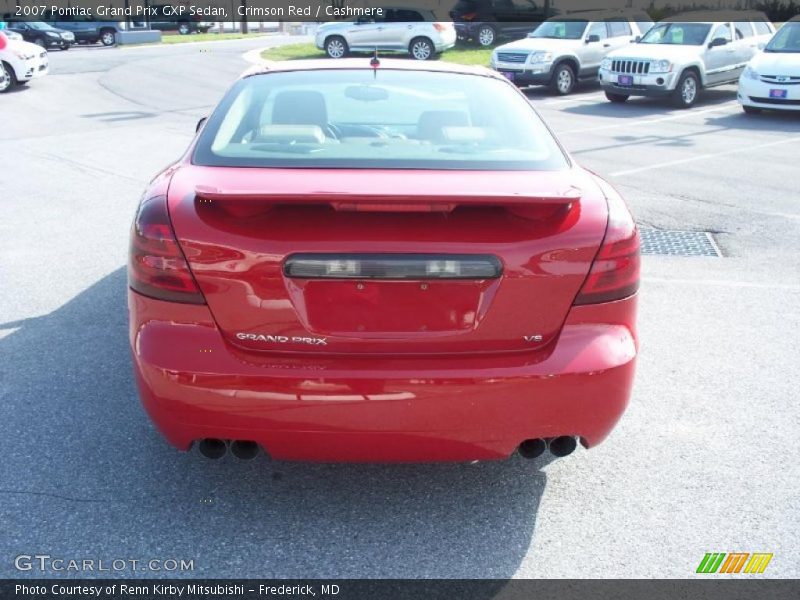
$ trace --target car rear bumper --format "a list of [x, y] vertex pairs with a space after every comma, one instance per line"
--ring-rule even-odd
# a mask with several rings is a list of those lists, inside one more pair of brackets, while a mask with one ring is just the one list
[[546, 350], [533, 353], [439, 358], [319, 357], [251, 353], [232, 347], [221, 337], [206, 306], [183, 305], [150, 299], [129, 291], [130, 339], [137, 381], [144, 408], [169, 442], [184, 451], [202, 437], [256, 441], [274, 458], [288, 460], [364, 462], [419, 462], [497, 459], [508, 457], [524, 439], [577, 435], [587, 448], [600, 443], [610, 432], [626, 408], [632, 386], [637, 348], [634, 330], [636, 296], [616, 302], [572, 308], [559, 339]]

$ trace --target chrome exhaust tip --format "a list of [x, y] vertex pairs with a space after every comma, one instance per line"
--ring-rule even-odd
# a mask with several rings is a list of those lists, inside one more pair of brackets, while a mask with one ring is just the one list
[[241, 460], [252, 460], [259, 454], [259, 447], [257, 443], [253, 441], [237, 440], [231, 443], [230, 449], [232, 454], [237, 458]]
[[545, 452], [547, 445], [543, 439], [538, 438], [536, 439], [529, 439], [522, 442], [518, 447], [518, 451], [521, 456], [527, 459], [533, 459], [539, 457]]
[[224, 440], [213, 438], [205, 438], [199, 441], [198, 449], [201, 455], [209, 459], [218, 459], [224, 456], [227, 451], [227, 445]]
[[577, 441], [575, 436], [559, 436], [549, 441], [549, 451], [555, 456], [560, 457], [564, 457], [572, 453], [577, 448]]

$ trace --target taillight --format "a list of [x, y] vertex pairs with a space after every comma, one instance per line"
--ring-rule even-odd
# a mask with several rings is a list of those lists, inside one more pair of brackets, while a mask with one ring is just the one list
[[477, 17], [477, 13], [475, 12], [469, 12], [471, 13], [466, 13], [461, 16], [461, 20], [466, 21], [473, 21]]
[[627, 297], [638, 291], [640, 270], [640, 243], [638, 230], [631, 215], [622, 199], [611, 186], [604, 185], [602, 189], [606, 192], [609, 216], [605, 236], [587, 277], [574, 303], [575, 305], [609, 302]]
[[194, 304], [206, 304], [204, 299], [192, 275], [187, 262], [179, 246], [171, 225], [167, 207], [167, 199], [163, 196], [157, 196], [144, 201], [140, 206], [132, 229], [129, 256], [128, 279], [130, 288], [144, 295], [161, 300]]

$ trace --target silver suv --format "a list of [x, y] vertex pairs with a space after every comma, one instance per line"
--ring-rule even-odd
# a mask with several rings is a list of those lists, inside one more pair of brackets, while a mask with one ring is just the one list
[[613, 102], [624, 102], [632, 95], [669, 97], [675, 106], [685, 108], [693, 106], [703, 88], [736, 82], [748, 62], [769, 40], [776, 29], [759, 13], [744, 14], [741, 21], [684, 21], [678, 16], [659, 22], [637, 43], [612, 52], [602, 62], [598, 77], [608, 99]]
[[615, 49], [628, 46], [650, 28], [653, 24], [645, 14], [630, 14], [617, 11], [605, 13], [591, 12], [570, 14], [569, 19], [555, 18], [543, 22], [524, 39], [500, 46], [492, 53], [490, 66], [519, 86], [540, 85], [549, 85], [554, 92], [563, 95], [571, 93], [579, 80], [594, 80], [597, 76], [601, 61], [607, 54]]
[[420, 60], [432, 59], [435, 55], [453, 47], [456, 42], [456, 31], [452, 22], [437, 22], [432, 11], [419, 9], [387, 7], [381, 9], [381, 14], [374, 17], [361, 17], [352, 20], [324, 23], [317, 30], [315, 37], [316, 47], [325, 51], [329, 58], [342, 58], [352, 51], [391, 51], [408, 53], [414, 58]]

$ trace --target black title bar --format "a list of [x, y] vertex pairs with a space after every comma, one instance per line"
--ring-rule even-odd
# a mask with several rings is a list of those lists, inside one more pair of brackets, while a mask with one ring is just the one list
[[597, 0], [541, 0], [534, 2], [523, 2], [519, 0], [500, 3], [489, 0], [330, 0], [0, 0], [0, 18], [5, 21], [22, 20], [35, 20], [51, 22], [92, 19], [102, 21], [145, 22], [152, 19], [194, 20], [212, 22], [320, 22], [349, 19], [381, 19], [385, 14], [385, 7], [426, 9], [423, 18], [440, 21], [462, 20], [488, 22], [536, 22], [553, 17], [590, 19], [590, 12], [623, 11], [630, 14], [647, 14], [654, 21], [680, 13], [687, 21], [707, 21], [712, 14], [715, 21], [742, 21], [762, 15], [772, 22], [782, 22], [800, 14], [800, 0], [688, 0], [684, 2], [672, 0], [607, 0], [601, 3]]

